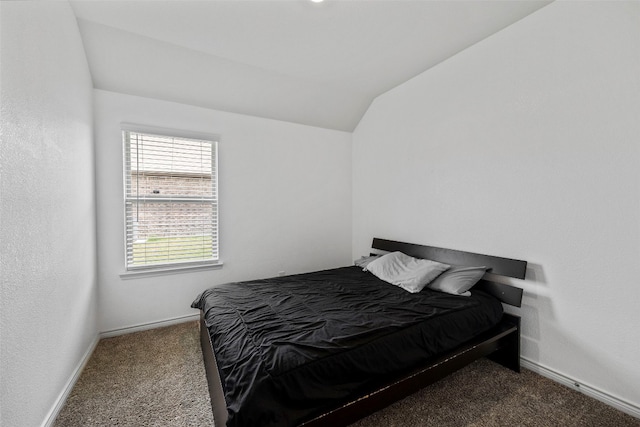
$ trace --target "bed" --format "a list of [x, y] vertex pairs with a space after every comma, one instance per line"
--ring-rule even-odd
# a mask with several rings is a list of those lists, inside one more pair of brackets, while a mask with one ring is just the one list
[[[502, 303], [520, 306], [523, 291], [516, 287], [482, 279], [473, 287], [469, 296], [457, 296], [426, 289], [414, 294], [389, 284], [357, 265], [303, 274], [221, 285], [210, 288], [197, 297], [192, 306], [201, 310], [200, 337], [216, 426], [342, 426], [347, 425], [428, 385], [481, 357], [487, 356], [516, 372], [520, 370], [520, 319], [503, 312]], [[372, 254], [400, 252], [409, 256], [457, 266], [485, 265], [492, 275], [525, 279], [526, 262], [518, 260], [375, 238], [372, 244]]]

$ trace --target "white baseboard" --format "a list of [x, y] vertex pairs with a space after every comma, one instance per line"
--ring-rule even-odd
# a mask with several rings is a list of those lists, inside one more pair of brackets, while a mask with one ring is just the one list
[[100, 332], [100, 338], [106, 338], [113, 337], [130, 333], [153, 329], [172, 325], [197, 320], [201, 314], [197, 313], [181, 316], [154, 322], [145, 323], [127, 327]]
[[42, 427], [51, 427], [65, 403], [79, 377], [94, 351], [100, 338], [97, 334], [74, 369], [72, 374], [49, 412], [42, 423]]
[[528, 359], [521, 357], [521, 366], [563, 385], [581, 392], [586, 395], [628, 414], [636, 418], [640, 418], [640, 407], [612, 395], [592, 386], [582, 383], [578, 380], [574, 379]]

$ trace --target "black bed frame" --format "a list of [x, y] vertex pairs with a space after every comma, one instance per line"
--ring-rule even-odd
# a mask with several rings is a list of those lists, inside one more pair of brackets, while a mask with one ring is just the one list
[[[427, 361], [424, 366], [404, 373], [395, 378], [383, 378], [367, 393], [301, 424], [305, 427], [336, 426], [345, 426], [377, 411], [419, 390], [460, 369], [474, 361], [485, 356], [516, 372], [520, 372], [520, 317], [504, 313], [501, 324], [447, 353]], [[485, 266], [490, 268], [489, 272], [493, 275], [524, 279], [527, 265], [526, 261], [517, 260], [467, 252], [374, 238], [372, 248], [376, 253], [398, 251], [414, 257], [423, 258], [454, 265]], [[213, 413], [214, 421], [217, 427], [226, 426], [227, 412], [223, 391], [212, 345], [208, 331], [204, 323], [204, 315], [201, 311], [200, 333], [201, 342]], [[513, 286], [481, 279], [473, 288], [482, 290], [493, 295], [501, 301], [512, 306], [521, 307], [522, 289]]]

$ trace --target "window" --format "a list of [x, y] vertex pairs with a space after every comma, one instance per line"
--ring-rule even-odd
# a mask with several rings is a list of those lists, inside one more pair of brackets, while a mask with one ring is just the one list
[[124, 157], [126, 268], [130, 270], [210, 264], [215, 264], [219, 261], [217, 180], [217, 138], [195, 139], [123, 130]]

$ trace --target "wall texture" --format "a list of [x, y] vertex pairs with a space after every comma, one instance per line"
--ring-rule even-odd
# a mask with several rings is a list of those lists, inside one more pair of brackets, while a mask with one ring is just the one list
[[[168, 102], [96, 90], [94, 94], [96, 141], [98, 247], [98, 269], [100, 288], [100, 331], [109, 331], [196, 314], [190, 304], [197, 294], [208, 287], [225, 282], [272, 276], [283, 270], [288, 274], [347, 265], [351, 262], [351, 133], [342, 132], [223, 112]], [[121, 123], [126, 123], [220, 135], [219, 152], [220, 254], [225, 266], [221, 269], [123, 280], [119, 275], [124, 272], [123, 211], [123, 177]]]
[[2, 143], [0, 153], [0, 274], [1, 278], [0, 305], [0, 426], [38, 426], [48, 419], [60, 396], [97, 336], [96, 294], [94, 167], [92, 133], [92, 84], [75, 17], [67, 2], [4, 2], [0, 4], [1, 26], [1, 109]]
[[514, 281], [526, 290], [522, 310], [514, 310], [523, 316], [523, 357], [640, 409], [640, 338], [638, 302], [640, 298], [640, 166], [640, 4], [636, 2], [555, 2], [376, 99], [353, 134], [353, 257], [367, 253], [373, 235], [407, 241], [523, 259], [531, 262], [526, 281]]

